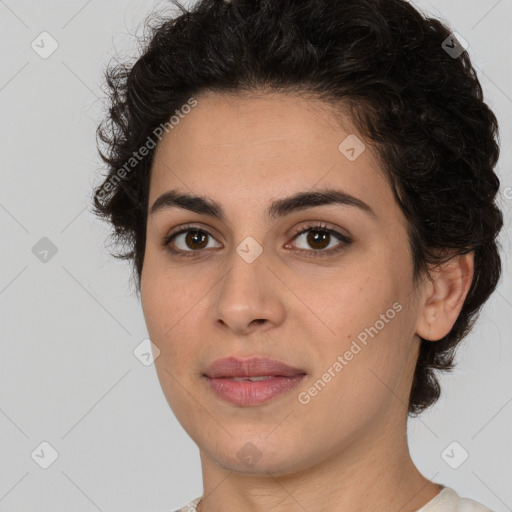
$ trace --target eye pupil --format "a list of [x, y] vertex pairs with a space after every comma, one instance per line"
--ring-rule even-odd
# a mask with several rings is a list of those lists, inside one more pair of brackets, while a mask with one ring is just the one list
[[196, 245], [195, 249], [199, 244], [199, 248], [204, 248], [207, 244], [206, 240], [208, 235], [204, 232], [198, 230], [196, 231], [189, 231], [186, 236], [186, 242], [189, 247], [194, 248], [190, 245]]
[[[330, 235], [328, 232], [319, 230], [311, 230], [308, 235], [307, 240], [310, 245], [315, 248], [322, 249], [329, 245], [329, 239]], [[327, 239], [327, 244], [321, 244], [326, 241]], [[320, 247], [316, 246], [320, 243]]]

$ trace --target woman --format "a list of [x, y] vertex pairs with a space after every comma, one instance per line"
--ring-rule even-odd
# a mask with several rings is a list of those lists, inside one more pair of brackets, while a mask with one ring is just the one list
[[131, 259], [163, 391], [178, 420], [200, 449], [204, 493], [179, 510], [205, 512], [230, 511], [279, 512], [342, 510], [419, 512], [490, 510], [423, 476], [412, 461], [407, 444], [407, 417], [417, 415], [435, 403], [441, 392], [434, 371], [451, 369], [455, 350], [499, 280], [501, 268], [496, 240], [503, 218], [494, 201], [500, 184], [494, 170], [499, 154], [496, 118], [486, 104], [463, 43], [438, 20], [426, 18], [404, 0], [285, 0], [237, 1], [204, 0], [154, 28], [145, 51], [133, 66], [118, 65], [107, 73], [112, 108], [98, 132], [108, 150], [101, 152], [109, 171], [95, 195], [95, 213], [111, 220], [118, 240], [130, 249], [119, 256]]

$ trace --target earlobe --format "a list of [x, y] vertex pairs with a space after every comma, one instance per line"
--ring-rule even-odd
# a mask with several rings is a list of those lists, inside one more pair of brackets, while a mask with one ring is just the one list
[[474, 251], [462, 255], [458, 255], [432, 269], [431, 274], [433, 279], [425, 281], [425, 290], [419, 308], [419, 314], [416, 329], [416, 334], [425, 339], [433, 341], [439, 340], [449, 333], [459, 315], [473, 279], [474, 267]]

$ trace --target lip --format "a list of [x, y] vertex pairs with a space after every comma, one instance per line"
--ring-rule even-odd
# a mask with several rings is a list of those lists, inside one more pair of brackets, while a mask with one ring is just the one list
[[258, 357], [243, 360], [232, 357], [219, 359], [210, 364], [204, 371], [204, 375], [211, 378], [228, 377], [238, 377], [273, 376], [292, 377], [307, 373], [302, 369], [296, 368], [274, 359]]
[[[241, 406], [250, 406], [262, 404], [284, 393], [290, 391], [301, 383], [306, 376], [306, 371], [290, 366], [277, 360], [265, 358], [256, 358], [241, 360], [231, 357], [217, 360], [205, 369], [203, 376], [210, 388], [220, 398], [229, 403]], [[266, 376], [271, 378], [257, 381], [241, 381], [231, 380], [235, 378], [245, 378], [257, 376]]]

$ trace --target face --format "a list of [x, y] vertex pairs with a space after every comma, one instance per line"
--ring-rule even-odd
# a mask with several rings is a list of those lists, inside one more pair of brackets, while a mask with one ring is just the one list
[[[155, 363], [162, 390], [177, 419], [199, 447], [202, 457], [227, 469], [253, 473], [269, 471], [279, 474], [305, 469], [346, 449], [367, 446], [391, 435], [406, 417], [408, 398], [418, 351], [418, 336], [414, 333], [419, 310], [412, 278], [412, 262], [405, 221], [375, 155], [353, 137], [365, 142], [346, 119], [339, 120], [326, 104], [296, 96], [267, 93], [246, 98], [211, 93], [196, 98], [198, 103], [158, 144], [150, 181], [149, 208], [166, 192], [199, 196], [208, 202], [165, 200], [148, 216], [146, 250], [141, 279], [141, 300], [150, 338], [160, 351]], [[217, 393], [204, 372], [212, 362], [228, 356], [245, 361], [256, 356], [276, 360], [300, 370], [303, 375], [295, 378], [274, 377], [271, 382], [238, 382], [225, 378], [220, 385], [232, 392], [229, 397], [266, 396], [260, 403], [230, 401]], [[330, 190], [341, 195], [303, 197], [302, 201], [283, 201], [297, 194], [313, 194]], [[269, 396], [270, 388], [282, 391]]]

